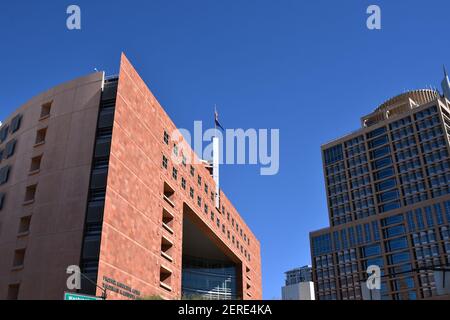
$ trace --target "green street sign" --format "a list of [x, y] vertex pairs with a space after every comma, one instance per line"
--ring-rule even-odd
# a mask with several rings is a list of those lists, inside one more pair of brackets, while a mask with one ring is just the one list
[[96, 301], [101, 300], [103, 299], [93, 296], [84, 295], [80, 294], [72, 293], [65, 292], [64, 296], [64, 300], [69, 301]]

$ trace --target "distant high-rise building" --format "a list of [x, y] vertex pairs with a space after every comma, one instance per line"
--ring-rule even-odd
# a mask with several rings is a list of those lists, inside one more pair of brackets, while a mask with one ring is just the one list
[[312, 281], [312, 267], [310, 266], [304, 266], [302, 267], [293, 269], [285, 273], [286, 278], [285, 280], [285, 284], [288, 285], [296, 284], [301, 282], [305, 282]]
[[442, 268], [450, 264], [450, 120], [449, 81], [446, 73], [443, 85], [444, 96], [434, 90], [419, 90], [407, 92], [388, 100], [369, 115], [362, 118], [362, 129], [322, 146], [323, 160], [329, 215], [330, 227], [311, 233], [311, 248], [316, 295], [319, 300], [342, 299], [364, 299], [368, 266], [379, 266], [381, 270], [381, 287], [378, 293], [381, 299], [391, 300], [440, 298], [441, 293], [435, 277]]
[[312, 266], [305, 266], [303, 267], [294, 269], [286, 272], [285, 286], [282, 289], [282, 300], [315, 300], [314, 287], [312, 280]]

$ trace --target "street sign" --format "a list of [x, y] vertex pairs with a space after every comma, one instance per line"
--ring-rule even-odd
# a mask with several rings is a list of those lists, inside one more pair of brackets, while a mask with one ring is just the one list
[[101, 300], [103, 299], [93, 296], [91, 296], [73, 293], [65, 292], [64, 296], [64, 300], [69, 301], [96, 301]]

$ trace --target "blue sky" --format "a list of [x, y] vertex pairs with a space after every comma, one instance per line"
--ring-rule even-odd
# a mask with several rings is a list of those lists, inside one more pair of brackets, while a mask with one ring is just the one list
[[[270, 177], [261, 177], [257, 166], [224, 166], [221, 173], [222, 187], [260, 240], [262, 248], [263, 281], [264, 299], [280, 298], [284, 274], [288, 269], [310, 263], [309, 232], [328, 226], [328, 220], [320, 151], [320, 145], [358, 128], [360, 117], [369, 113], [384, 100], [405, 90], [439, 85], [442, 78], [442, 63], [450, 64], [450, 48], [448, 41], [450, 2], [444, 0], [412, 1], [376, 1], [354, 0], [343, 1], [257, 0], [223, 0], [73, 1], [18, 1], [3, 2], [0, 14], [1, 67], [3, 75], [0, 79], [0, 119], [7, 117], [13, 110], [33, 96], [59, 83], [92, 72], [94, 68], [113, 74], [118, 71], [120, 52], [124, 51], [177, 125], [184, 128], [192, 128], [194, 119], [212, 124], [213, 104], [219, 104], [222, 125], [229, 128], [279, 128], [281, 137], [280, 152], [280, 174]], [[371, 4], [379, 4], [382, 10], [382, 31], [371, 31], [366, 28], [366, 8]], [[82, 31], [66, 30], [66, 7], [71, 4], [80, 5], [82, 12]]]

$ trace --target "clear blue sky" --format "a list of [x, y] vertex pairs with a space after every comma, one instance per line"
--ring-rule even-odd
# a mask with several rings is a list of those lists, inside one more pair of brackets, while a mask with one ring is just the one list
[[[376, 1], [354, 0], [341, 1], [259, 0], [221, 0], [73, 1], [82, 8], [82, 31], [69, 31], [65, 28], [67, 1], [17, 1], [2, 2], [0, 13], [1, 69], [0, 119], [4, 119], [16, 108], [34, 95], [61, 82], [92, 72], [94, 68], [113, 74], [117, 72], [120, 52], [124, 50], [178, 127], [192, 128], [194, 119], [212, 123], [212, 108], [216, 102], [220, 107], [222, 125], [231, 128], [279, 128], [281, 132], [281, 172], [275, 177], [261, 177], [257, 166], [227, 166], [222, 169], [222, 187], [259, 238], [262, 246], [263, 286], [265, 299], [279, 298], [285, 270], [310, 263], [309, 232], [327, 226], [328, 220], [320, 151], [321, 144], [358, 128], [360, 118], [388, 98], [407, 89], [439, 85], [442, 75], [442, 63], [450, 64], [450, 48], [448, 39], [450, 4], [447, 0], [409, 1]], [[369, 31], [366, 27], [366, 7], [374, 3], [382, 7], [382, 31]]]

